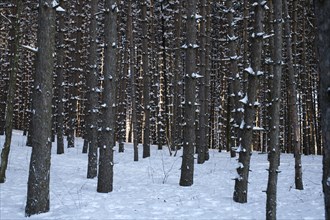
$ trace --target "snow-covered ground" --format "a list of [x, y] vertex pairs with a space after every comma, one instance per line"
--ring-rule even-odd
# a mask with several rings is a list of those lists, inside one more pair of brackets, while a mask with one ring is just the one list
[[[50, 203], [51, 208], [49, 213], [32, 216], [31, 219], [265, 219], [265, 207], [266, 195], [264, 191], [266, 189], [268, 174], [266, 170], [268, 166], [267, 155], [254, 152], [252, 156], [248, 200], [248, 204], [240, 204], [233, 202], [232, 197], [236, 172], [237, 160], [233, 159], [225, 152], [220, 153], [214, 150], [210, 150], [210, 160], [202, 165], [195, 165], [194, 185], [190, 187], [180, 187], [178, 183], [180, 175], [181, 151], [177, 157], [170, 157], [167, 149], [160, 151], [153, 147], [151, 157], [147, 159], [142, 159], [142, 148], [140, 147], [140, 159], [137, 163], [133, 161], [133, 150], [130, 144], [126, 145], [125, 153], [115, 153], [114, 182], [114, 191], [107, 194], [101, 194], [96, 192], [97, 179], [86, 179], [87, 155], [81, 153], [83, 141], [79, 137], [76, 141], [77, 148], [65, 149], [65, 155], [56, 155], [56, 144], [53, 145], [51, 170]], [[324, 219], [323, 195], [321, 185], [322, 168], [321, 164], [322, 160], [321, 156], [303, 156], [303, 177], [305, 190], [299, 191], [294, 189], [294, 158], [290, 155], [282, 154], [278, 186], [278, 219]], [[23, 219], [26, 199], [28, 171], [31, 148], [25, 146], [26, 139], [20, 131], [14, 131], [13, 140], [7, 174], [7, 180], [5, 184], [0, 184], [0, 219]], [[0, 147], [3, 146], [4, 136], [0, 136]]]

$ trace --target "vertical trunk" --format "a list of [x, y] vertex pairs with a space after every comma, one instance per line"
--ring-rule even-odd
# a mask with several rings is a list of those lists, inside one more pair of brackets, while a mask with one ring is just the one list
[[205, 60], [206, 56], [205, 52], [206, 42], [206, 4], [205, 6], [206, 2], [205, 0], [201, 0], [200, 2], [201, 8], [200, 6], [201, 21], [200, 19], [199, 40], [200, 44], [199, 51], [199, 72], [202, 77], [199, 81], [200, 85], [199, 86], [199, 101], [200, 107], [199, 112], [197, 117], [199, 118], [198, 129], [196, 129], [196, 148], [198, 156], [197, 161], [198, 164], [203, 164], [205, 161], [205, 151], [206, 145], [205, 132], [205, 128], [204, 130], [206, 116], [205, 107], [205, 86], [204, 79], [206, 70], [205, 69]]
[[[121, 76], [120, 77], [120, 91], [121, 91], [119, 94], [118, 113], [119, 114], [118, 131], [119, 153], [124, 152], [125, 149], [124, 142], [126, 138], [126, 123], [127, 101], [127, 83], [128, 85], [127, 79], [128, 73], [129, 63], [128, 59], [129, 55], [128, 41], [127, 37], [126, 38], [123, 43], [124, 44], [123, 49], [123, 72]], [[126, 18], [128, 14], [125, 14], [124, 4], [121, 13], [124, 14]], [[126, 27], [126, 36], [129, 36], [128, 35], [128, 30]]]
[[5, 135], [6, 135], [4, 144], [1, 152], [0, 177], [0, 183], [4, 183], [6, 178], [6, 172], [11, 143], [12, 136], [13, 124], [14, 106], [16, 86], [16, 82], [18, 67], [18, 58], [19, 34], [18, 35], [19, 29], [19, 20], [21, 9], [21, 1], [16, 0], [12, 2], [14, 5], [11, 18], [11, 23], [12, 25], [10, 29], [10, 43], [9, 74], [9, 82], [7, 99], [7, 103], [5, 123]]
[[56, 84], [57, 98], [56, 102], [57, 116], [56, 130], [57, 136], [57, 154], [63, 154], [64, 152], [64, 137], [63, 139], [64, 134], [63, 129], [64, 131], [64, 101], [63, 103], [64, 95], [64, 84], [63, 86], [64, 78], [64, 65], [65, 48], [64, 43], [65, 45], [64, 38], [64, 24], [65, 18], [64, 16], [61, 12], [59, 15], [58, 26], [57, 39], [58, 37], [57, 46], [57, 52], [56, 75]]
[[198, 74], [196, 72], [196, 34], [197, 30], [196, 25], [196, 0], [189, 0], [186, 5], [187, 20], [186, 43], [186, 63], [185, 80], [184, 84], [185, 88], [184, 116], [183, 147], [183, 152], [181, 169], [180, 186], [190, 186], [193, 184], [194, 162], [195, 133], [195, 100], [196, 82], [196, 78], [198, 78]]
[[181, 3], [178, 1], [176, 1], [176, 7], [177, 11], [176, 11], [174, 16], [175, 22], [174, 27], [175, 31], [174, 48], [175, 46], [174, 59], [174, 69], [173, 67], [174, 75], [174, 88], [173, 95], [174, 93], [173, 102], [173, 114], [172, 133], [173, 137], [172, 138], [173, 143], [172, 146], [172, 150], [175, 150], [180, 148], [181, 142], [181, 129], [180, 122], [181, 116], [180, 99], [182, 98], [181, 77], [181, 64], [180, 66], [181, 54], [180, 46], [181, 38]]
[[37, 44], [38, 48], [36, 64], [36, 76], [34, 85], [33, 106], [33, 129], [36, 134], [39, 134], [33, 136], [32, 145], [33, 145], [30, 163], [27, 194], [27, 199], [25, 211], [26, 216], [47, 212], [49, 211], [49, 192], [50, 170], [51, 146], [50, 137], [51, 139], [51, 122], [52, 100], [53, 68], [54, 70], [54, 59], [53, 55], [55, 51], [55, 10], [52, 6], [53, 2], [52, 0], [39, 0], [38, 35], [38, 40]]
[[273, 70], [273, 75], [271, 91], [271, 98], [272, 102], [271, 109], [270, 134], [270, 143], [269, 141], [270, 149], [268, 158], [269, 162], [269, 170], [267, 190], [266, 215], [266, 219], [276, 219], [277, 193], [277, 186], [278, 172], [280, 152], [279, 141], [279, 136], [280, 130], [279, 126], [280, 118], [281, 83], [282, 69], [282, 7], [282, 0], [273, 0], [273, 4], [274, 10], [274, 33], [273, 62], [274, 67]]
[[97, 192], [106, 193], [113, 191], [113, 149], [115, 145], [115, 140], [114, 136], [115, 132], [115, 122], [116, 114], [115, 110], [116, 104], [116, 90], [117, 68], [117, 56], [116, 58], [117, 50], [117, 9], [116, 0], [105, 0], [105, 22], [104, 31], [105, 37], [104, 60], [104, 89], [102, 97], [102, 120], [100, 129], [101, 131], [99, 146], [100, 150], [99, 165], [99, 171], [97, 187]]
[[284, 27], [286, 42], [287, 63], [288, 69], [288, 93], [289, 115], [291, 123], [290, 122], [293, 135], [293, 144], [295, 159], [295, 185], [296, 189], [303, 189], [302, 174], [301, 155], [300, 142], [301, 144], [300, 137], [300, 131], [298, 115], [297, 97], [296, 80], [295, 75], [295, 70], [293, 64], [293, 57], [292, 50], [291, 33], [288, 9], [288, 3], [286, 0], [283, 2], [284, 18], [285, 22]]
[[68, 115], [69, 117], [68, 121], [67, 134], [68, 148], [73, 148], [75, 145], [75, 135], [77, 131], [77, 122], [78, 108], [79, 92], [78, 88], [80, 79], [80, 75], [82, 71], [81, 63], [82, 59], [81, 60], [82, 52], [82, 26], [83, 20], [82, 22], [83, 17], [82, 10], [83, 4], [81, 0], [78, 0], [74, 7], [76, 8], [76, 12], [74, 20], [75, 29], [74, 40], [71, 46], [74, 48], [71, 59], [72, 65], [73, 65], [71, 69], [69, 78], [70, 82], [70, 90], [69, 111]]
[[200, 22], [200, 55], [199, 53], [200, 59], [200, 74], [202, 77], [200, 83], [199, 94], [200, 104], [199, 123], [199, 127], [198, 131], [199, 133], [199, 137], [197, 141], [198, 142], [196, 148], [197, 148], [198, 156], [197, 163], [201, 164], [205, 162], [208, 158], [208, 141], [207, 137], [208, 119], [208, 103], [207, 99], [208, 93], [207, 95], [208, 90], [207, 89], [209, 77], [209, 70], [207, 64], [207, 57], [209, 56], [207, 47], [208, 29], [208, 22], [209, 18], [208, 11], [208, 0], [201, 0], [200, 5], [201, 3], [201, 13], [202, 19]]
[[226, 0], [226, 6], [228, 11], [227, 18], [229, 27], [228, 31], [229, 51], [230, 64], [229, 68], [231, 81], [229, 87], [229, 104], [230, 108], [228, 112], [230, 116], [228, 121], [232, 121], [231, 126], [232, 126], [230, 134], [230, 147], [231, 157], [237, 156], [234, 150], [238, 143], [239, 139], [239, 127], [241, 114], [240, 113], [240, 104], [239, 99], [241, 98], [239, 92], [240, 94], [240, 79], [238, 67], [238, 61], [237, 63], [238, 57], [236, 52], [237, 50], [237, 43], [238, 37], [235, 36], [235, 32], [234, 28], [235, 28], [234, 18], [233, 0]]
[[258, 87], [258, 75], [262, 74], [261, 67], [261, 60], [263, 41], [263, 28], [264, 6], [265, 2], [261, 0], [256, 0], [255, 3], [258, 3], [253, 6], [255, 7], [254, 14], [254, 27], [252, 36], [251, 55], [251, 67], [244, 70], [248, 73], [248, 87], [247, 93], [241, 101], [244, 105], [244, 113], [245, 111], [244, 119], [239, 127], [243, 129], [242, 134], [242, 140], [237, 152], [239, 152], [239, 167], [237, 168], [238, 176], [235, 180], [235, 186], [233, 198], [235, 202], [243, 203], [247, 202], [248, 185], [248, 181], [250, 162], [251, 154], [252, 136], [252, 132], [255, 120], [255, 103], [257, 95]]
[[142, 55], [143, 71], [143, 98], [144, 116], [143, 139], [143, 158], [149, 157], [150, 155], [150, 75], [149, 71], [148, 54], [148, 24], [147, 9], [147, 5], [148, 1], [144, 1], [141, 3], [142, 13]]
[[88, 161], [87, 178], [93, 178], [97, 176], [97, 152], [98, 148], [97, 144], [98, 138], [97, 139], [98, 133], [97, 131], [98, 127], [98, 112], [99, 108], [98, 103], [98, 95], [97, 91], [98, 83], [98, 66], [97, 43], [97, 17], [96, 13], [98, 13], [98, 0], [91, 0], [91, 18], [89, 30], [89, 38], [90, 36], [89, 45], [89, 52], [88, 63], [89, 71], [87, 75], [87, 106], [86, 129], [86, 137], [88, 144]]
[[323, 153], [323, 175], [322, 180], [324, 197], [325, 205], [325, 219], [330, 220], [330, 18], [330, 1], [315, 0], [315, 8], [317, 17], [318, 35], [317, 41], [318, 51], [320, 79], [320, 88], [319, 92], [320, 100], [319, 98], [321, 109], [321, 126], [323, 134], [323, 142], [324, 146]]
[[132, 0], [129, 0], [127, 4], [128, 4], [128, 19], [127, 23], [128, 33], [127, 39], [128, 38], [130, 56], [129, 61], [130, 59], [129, 68], [131, 80], [131, 101], [132, 121], [132, 133], [133, 137], [134, 157], [134, 161], [138, 161], [138, 144], [137, 117], [137, 112], [136, 87], [135, 64], [134, 62], [135, 54], [133, 28]]
[[[307, 85], [308, 81], [307, 64], [307, 48], [306, 42], [307, 44], [306, 33], [306, 19], [303, 19], [302, 26], [302, 40], [301, 45], [302, 43], [302, 47], [301, 54], [302, 52], [301, 59], [302, 73], [300, 73], [301, 81], [301, 91], [303, 91], [301, 94], [302, 117], [302, 135], [303, 151], [305, 155], [309, 155], [309, 149], [308, 132], [309, 128], [308, 128], [307, 107]], [[303, 17], [307, 17], [306, 1], [302, 1], [303, 7]]]
[[209, 150], [210, 144], [209, 146], [210, 133], [209, 129], [210, 117], [210, 107], [209, 103], [211, 98], [210, 97], [210, 86], [211, 72], [210, 63], [210, 59], [211, 31], [211, 5], [210, 7], [211, 2], [210, 0], [206, 0], [206, 28], [206, 32], [205, 53], [205, 73], [204, 77], [205, 91], [205, 116], [206, 116], [204, 128], [205, 136], [204, 134], [206, 147], [205, 150], [205, 160], [209, 160]]

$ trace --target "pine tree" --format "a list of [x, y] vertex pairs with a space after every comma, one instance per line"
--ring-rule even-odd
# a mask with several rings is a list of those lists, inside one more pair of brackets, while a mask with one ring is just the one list
[[98, 131], [97, 133], [98, 125], [98, 114], [99, 110], [98, 93], [98, 65], [97, 42], [97, 22], [98, 4], [98, 0], [91, 0], [91, 7], [90, 11], [91, 15], [91, 18], [89, 30], [89, 38], [90, 36], [89, 45], [89, 53], [88, 62], [89, 71], [87, 77], [87, 106], [86, 129], [86, 137], [88, 144], [88, 163], [87, 178], [93, 178], [97, 176], [97, 163], [98, 137], [97, 139]]
[[104, 8], [105, 14], [105, 28], [104, 32], [105, 36], [104, 51], [104, 90], [102, 95], [101, 114], [102, 121], [99, 129], [101, 130], [99, 145], [99, 150], [100, 154], [99, 159], [99, 172], [98, 177], [97, 192], [106, 193], [113, 191], [113, 149], [115, 145], [115, 128], [116, 110], [115, 112], [116, 104], [116, 90], [117, 68], [117, 29], [117, 7], [116, 0], [106, 0]]
[[144, 116], [143, 139], [143, 158], [149, 157], [150, 155], [150, 74], [149, 70], [148, 51], [148, 24], [147, 9], [147, 5], [148, 1], [141, 1], [142, 17], [142, 59], [143, 65], [142, 69], [143, 73], [143, 102]]
[[263, 41], [263, 25], [264, 13], [265, 7], [267, 2], [260, 0], [255, 0], [253, 5], [254, 9], [254, 27], [252, 36], [251, 55], [251, 67], [244, 69], [248, 74], [248, 85], [247, 92], [245, 96], [241, 101], [244, 105], [244, 119], [239, 127], [243, 129], [242, 134], [242, 140], [240, 145], [237, 150], [239, 153], [239, 160], [238, 158], [239, 165], [237, 169], [238, 176], [235, 180], [235, 188], [233, 198], [235, 202], [243, 203], [247, 203], [248, 187], [248, 180], [250, 169], [250, 164], [252, 139], [253, 129], [255, 118], [255, 104], [257, 95], [258, 87], [258, 77], [262, 74], [261, 65], [261, 60]]
[[196, 80], [199, 75], [196, 71], [196, 56], [197, 44], [196, 40], [197, 36], [196, 34], [197, 30], [196, 25], [196, 0], [190, 0], [186, 2], [186, 14], [187, 24], [186, 43], [182, 46], [185, 50], [186, 54], [185, 61], [185, 74], [184, 83], [185, 91], [184, 108], [183, 143], [183, 152], [181, 169], [180, 186], [190, 186], [193, 184], [194, 164], [195, 133], [195, 108], [196, 110], [195, 102]]
[[47, 212], [49, 211], [49, 192], [50, 170], [51, 148], [51, 126], [53, 77], [54, 64], [55, 40], [55, 5], [56, 1], [50, 0], [40, 0], [39, 3], [38, 28], [38, 49], [36, 63], [36, 76], [34, 84], [33, 107], [33, 129], [35, 134], [39, 134], [33, 136], [32, 143], [33, 147], [31, 156], [28, 182], [27, 201], [25, 211], [26, 216]]
[[274, 32], [273, 61], [274, 68], [273, 69], [273, 74], [271, 90], [271, 111], [270, 134], [270, 146], [268, 154], [269, 166], [269, 170], [267, 190], [266, 215], [266, 219], [276, 219], [277, 195], [277, 184], [279, 164], [280, 152], [279, 142], [280, 122], [281, 79], [282, 73], [282, 43], [282, 0], [274, 0], [272, 4], [274, 8]]
[[10, 68], [9, 77], [9, 82], [8, 89], [7, 102], [5, 124], [5, 134], [6, 136], [4, 145], [1, 152], [0, 177], [0, 183], [4, 183], [6, 178], [6, 172], [11, 143], [13, 126], [14, 106], [16, 85], [16, 81], [18, 69], [18, 57], [19, 35], [19, 23], [20, 15], [22, 8], [22, 3], [18, 0], [13, 0], [13, 6], [11, 19], [10, 38], [10, 47], [9, 70]]
[[323, 134], [324, 151], [323, 158], [323, 174], [322, 181], [324, 197], [325, 205], [325, 219], [330, 220], [330, 97], [329, 99], [330, 91], [330, 49], [330, 1], [316, 0], [315, 3], [315, 8], [317, 16], [318, 36], [317, 41], [319, 62], [320, 80], [320, 84], [319, 99], [321, 107], [321, 126]]

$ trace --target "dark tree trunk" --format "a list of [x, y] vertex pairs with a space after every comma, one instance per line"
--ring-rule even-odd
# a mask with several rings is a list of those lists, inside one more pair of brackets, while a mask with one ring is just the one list
[[97, 45], [97, 22], [96, 13], [98, 13], [98, 0], [91, 0], [91, 18], [89, 30], [90, 37], [89, 44], [89, 55], [88, 59], [89, 65], [88, 64], [89, 70], [87, 77], [87, 106], [86, 129], [86, 135], [88, 150], [88, 161], [87, 178], [93, 178], [97, 176], [97, 169], [98, 133], [98, 113], [99, 109], [98, 102], [98, 68]]
[[317, 40], [319, 63], [320, 79], [320, 83], [319, 98], [321, 109], [321, 126], [323, 134], [323, 142], [324, 146], [323, 157], [323, 175], [322, 180], [324, 197], [325, 205], [325, 219], [330, 220], [330, 18], [330, 1], [315, 0], [315, 6], [318, 30], [318, 36]]
[[196, 42], [196, 34], [197, 30], [196, 25], [196, 0], [191, 0], [186, 2], [187, 24], [186, 43], [186, 47], [184, 47], [186, 53], [185, 78], [184, 87], [185, 85], [185, 96], [184, 111], [183, 144], [183, 152], [181, 169], [180, 186], [190, 186], [193, 184], [194, 164], [195, 131], [195, 111], [196, 107], [195, 104], [196, 82], [198, 75], [196, 72], [196, 49], [197, 51]]
[[31, 156], [28, 182], [27, 197], [25, 212], [26, 216], [47, 212], [49, 211], [49, 193], [50, 171], [51, 147], [51, 130], [52, 98], [53, 94], [52, 91], [54, 63], [54, 59], [53, 55], [55, 51], [55, 10], [52, 6], [53, 0], [40, 0], [39, 3], [38, 32], [37, 43], [38, 48], [36, 64], [36, 76], [34, 84], [33, 107], [33, 129], [36, 135], [33, 136], [32, 143], [33, 147]]
[[71, 46], [74, 48], [71, 55], [72, 63], [72, 67], [70, 70], [69, 78], [70, 84], [69, 93], [70, 91], [69, 98], [68, 112], [67, 139], [67, 148], [71, 148], [75, 147], [75, 136], [78, 132], [77, 123], [77, 118], [79, 109], [77, 104], [79, 100], [79, 89], [78, 89], [80, 82], [80, 75], [82, 71], [82, 65], [83, 37], [82, 29], [83, 17], [83, 0], [78, 0], [75, 5], [76, 12], [73, 24], [75, 29], [74, 37], [74, 41], [71, 42]]
[[[63, 103], [64, 95], [64, 67], [65, 63], [64, 62], [65, 53], [64, 30], [65, 32], [64, 25], [65, 19], [64, 15], [61, 13], [59, 14], [58, 25], [57, 39], [58, 38], [57, 44], [58, 44], [57, 48], [57, 52], [56, 75], [56, 90], [57, 94], [56, 99], [57, 97], [56, 103], [57, 115], [56, 119], [57, 121], [56, 125], [57, 141], [57, 154], [63, 154], [64, 152], [64, 131], [63, 133], [64, 127], [64, 101]], [[62, 4], [61, 6], [65, 8]]]
[[174, 80], [173, 85], [174, 83], [173, 94], [174, 94], [173, 101], [173, 115], [172, 140], [172, 150], [176, 150], [180, 148], [181, 146], [182, 139], [181, 138], [181, 116], [181, 106], [180, 108], [181, 103], [180, 101], [182, 97], [181, 74], [181, 58], [181, 52], [180, 48], [181, 38], [181, 6], [182, 2], [176, 1], [176, 8], [177, 10], [174, 16], [175, 21], [174, 28], [174, 33], [175, 37], [174, 42], [174, 46], [176, 49], [174, 53], [175, 58], [174, 61], [174, 66], [173, 70], [174, 74]]
[[149, 71], [148, 54], [148, 24], [147, 9], [147, 5], [148, 1], [142, 1], [141, 3], [142, 15], [142, 60], [143, 81], [143, 100], [144, 116], [143, 139], [143, 158], [149, 157], [150, 155], [150, 75]]
[[229, 65], [230, 77], [231, 81], [229, 87], [229, 100], [228, 100], [230, 108], [228, 109], [229, 121], [232, 121], [231, 126], [229, 137], [230, 139], [228, 143], [230, 147], [231, 157], [235, 157], [236, 155], [235, 149], [236, 149], [239, 139], [239, 126], [241, 121], [240, 117], [241, 117], [240, 105], [239, 100], [242, 97], [239, 95], [240, 91], [240, 79], [238, 67], [237, 44], [238, 37], [235, 36], [235, 27], [233, 10], [233, 4], [232, 0], [226, 0], [226, 6], [228, 11], [227, 18], [229, 27], [228, 31], [229, 51], [230, 67]]
[[132, 2], [133, 1], [129, 0], [127, 4], [128, 4], [128, 20], [127, 25], [128, 31], [128, 35], [127, 37], [129, 42], [130, 62], [129, 68], [130, 72], [131, 82], [131, 96], [132, 124], [133, 146], [134, 148], [134, 161], [138, 161], [138, 144], [137, 117], [137, 101], [136, 86], [135, 65], [134, 61], [135, 55], [134, 42], [133, 25]]
[[268, 152], [269, 168], [267, 191], [266, 214], [266, 219], [276, 219], [277, 195], [277, 184], [279, 163], [280, 151], [279, 143], [280, 123], [280, 113], [281, 87], [282, 65], [282, 4], [282, 0], [274, 0], [272, 4], [274, 8], [274, 44], [273, 48], [274, 52], [273, 63], [274, 66], [273, 71], [273, 75], [271, 91], [271, 101], [272, 99], [271, 108], [270, 135], [270, 151]]
[[235, 180], [235, 186], [233, 198], [235, 202], [243, 203], [247, 203], [248, 185], [248, 179], [250, 167], [251, 150], [252, 140], [252, 133], [255, 120], [255, 103], [257, 95], [258, 87], [258, 74], [261, 73], [261, 60], [263, 41], [263, 26], [264, 8], [262, 0], [257, 0], [254, 2], [258, 3], [254, 6], [254, 33], [252, 38], [251, 53], [251, 68], [247, 68], [246, 71], [248, 74], [248, 88], [246, 96], [242, 100], [244, 107], [244, 113], [245, 111], [244, 119], [240, 127], [243, 129], [242, 134], [242, 139], [241, 144], [238, 149], [239, 155], [239, 167], [237, 168], [238, 176]]
[[206, 86], [209, 72], [207, 65], [206, 67], [206, 62], [208, 54], [208, 50], [206, 49], [207, 45], [207, 33], [209, 33], [207, 29], [208, 16], [207, 13], [208, 12], [207, 7], [209, 7], [206, 0], [201, 0], [200, 5], [201, 3], [201, 15], [202, 17], [200, 23], [200, 50], [199, 54], [200, 60], [200, 74], [202, 77], [200, 81], [199, 95], [200, 103], [199, 121], [198, 138], [196, 145], [197, 150], [198, 154], [197, 163], [203, 164], [207, 158], [208, 148], [207, 130], [208, 120], [208, 106], [206, 89], [207, 85]]
[[[129, 56], [128, 39], [126, 38], [123, 43], [123, 62], [122, 60], [123, 66], [123, 70], [120, 77], [120, 89], [118, 107], [118, 116], [119, 120], [118, 125], [118, 135], [119, 149], [119, 153], [124, 152], [125, 148], [125, 144], [124, 143], [126, 139], [126, 127], [127, 107], [128, 107], [127, 103], [127, 99], [128, 81], [127, 79], [129, 66]], [[127, 15], [124, 8], [121, 12], [124, 16], [121, 17], [127, 17]], [[128, 34], [128, 30], [126, 27], [126, 31], [125, 35], [127, 36]], [[125, 5], [124, 3], [123, 6]]]
[[299, 117], [298, 113], [297, 98], [297, 90], [294, 65], [293, 62], [292, 46], [291, 36], [290, 19], [288, 11], [288, 2], [285, 0], [283, 2], [284, 22], [285, 20], [284, 27], [286, 43], [287, 62], [288, 70], [288, 98], [290, 122], [293, 135], [293, 144], [295, 159], [295, 185], [296, 189], [302, 190], [303, 188], [302, 174], [301, 149], [300, 142], [301, 144], [300, 136]]
[[116, 113], [115, 109], [116, 103], [116, 90], [117, 68], [117, 9], [116, 0], [105, 0], [105, 28], [104, 32], [105, 36], [104, 67], [104, 87], [102, 105], [102, 110], [101, 134], [99, 145], [100, 150], [99, 165], [99, 171], [97, 188], [97, 192], [106, 193], [113, 191], [113, 149], [115, 145], [115, 140], [114, 136], [115, 132], [115, 127]]
[[9, 81], [8, 90], [7, 103], [5, 123], [5, 141], [1, 152], [0, 177], [0, 183], [4, 183], [6, 178], [6, 171], [8, 163], [8, 159], [10, 150], [12, 136], [13, 124], [14, 105], [15, 97], [16, 86], [16, 82], [18, 67], [18, 58], [19, 34], [19, 20], [21, 9], [21, 1], [15, 0], [13, 2], [14, 5], [11, 18], [11, 25], [10, 32], [9, 37], [10, 35], [10, 43], [9, 74]]

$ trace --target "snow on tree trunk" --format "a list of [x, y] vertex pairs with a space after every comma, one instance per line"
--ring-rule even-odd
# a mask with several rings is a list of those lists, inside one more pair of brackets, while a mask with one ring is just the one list
[[89, 55], [88, 59], [89, 65], [89, 71], [86, 78], [87, 80], [87, 105], [86, 130], [86, 136], [88, 143], [88, 161], [87, 178], [93, 178], [97, 176], [97, 166], [98, 144], [98, 116], [99, 111], [98, 92], [98, 65], [97, 42], [97, 22], [96, 13], [98, 13], [98, 0], [91, 0], [91, 18], [89, 32], [90, 36], [89, 47]]
[[287, 62], [288, 70], [288, 81], [287, 79], [288, 84], [289, 112], [291, 121], [291, 125], [293, 136], [293, 143], [295, 159], [295, 189], [303, 189], [302, 173], [301, 148], [300, 144], [301, 142], [300, 138], [299, 115], [298, 115], [297, 96], [296, 81], [295, 74], [295, 70], [293, 64], [293, 60], [291, 34], [290, 19], [288, 11], [288, 2], [283, 0], [284, 26], [285, 35], [286, 43]]
[[9, 66], [10, 64], [9, 71], [9, 82], [8, 89], [7, 102], [5, 122], [5, 142], [2, 149], [1, 153], [0, 176], [0, 183], [4, 183], [6, 178], [6, 171], [8, 163], [8, 159], [10, 150], [12, 136], [13, 124], [14, 109], [14, 105], [16, 86], [16, 82], [18, 67], [18, 54], [19, 34], [18, 36], [19, 28], [19, 21], [21, 10], [21, 1], [15, 0], [12, 14], [11, 19], [11, 26], [9, 36], [10, 34], [10, 51]]
[[99, 159], [99, 170], [97, 188], [97, 192], [106, 193], [113, 191], [113, 148], [115, 145], [115, 137], [114, 139], [115, 130], [116, 110], [115, 112], [116, 102], [116, 89], [117, 67], [117, 9], [116, 0], [105, 0], [105, 21], [104, 32], [105, 36], [104, 51], [104, 83], [103, 81], [104, 90], [102, 95], [101, 114], [101, 118], [102, 120], [100, 129], [101, 131], [99, 143], [99, 150], [100, 154]]
[[[56, 97], [56, 122], [57, 144], [57, 154], [63, 154], [64, 152], [64, 131], [63, 133], [64, 127], [64, 84], [64, 66], [65, 52], [64, 43], [65, 45], [64, 36], [64, 26], [65, 18], [63, 14], [64, 13], [59, 13], [58, 23], [57, 42], [57, 46], [56, 69], [56, 84], [55, 82], [56, 88], [55, 87]], [[64, 7], [63, 4], [62, 7]]]
[[193, 184], [194, 162], [195, 133], [195, 108], [196, 110], [195, 102], [196, 82], [196, 78], [192, 76], [196, 73], [196, 52], [197, 48], [196, 41], [196, 0], [189, 0], [186, 5], [187, 19], [186, 48], [184, 47], [186, 54], [186, 63], [185, 80], [184, 84], [185, 88], [184, 111], [183, 143], [183, 152], [181, 169], [180, 186], [190, 186]]
[[244, 105], [244, 117], [242, 129], [242, 140], [240, 146], [237, 151], [239, 153], [239, 157], [238, 162], [244, 165], [237, 168], [238, 175], [235, 181], [235, 187], [234, 191], [233, 198], [235, 202], [243, 203], [247, 203], [248, 185], [248, 180], [250, 165], [253, 126], [255, 121], [255, 106], [254, 104], [256, 100], [259, 82], [258, 77], [261, 70], [261, 60], [263, 41], [263, 25], [264, 9], [266, 2], [261, 0], [256, 0], [252, 6], [254, 9], [254, 27], [252, 36], [251, 55], [251, 67], [246, 69], [245, 71], [248, 72], [248, 83], [247, 94], [243, 100], [241, 100]]
[[51, 123], [53, 87], [54, 54], [55, 50], [55, 10], [52, 6], [52, 0], [40, 0], [39, 3], [38, 31], [37, 44], [38, 49], [36, 63], [36, 69], [33, 100], [33, 126], [34, 134], [32, 140], [32, 150], [29, 173], [27, 195], [27, 199], [25, 211], [26, 216], [47, 212], [49, 211], [49, 193], [50, 171], [51, 147]]
[[281, 83], [282, 69], [282, 5], [282, 0], [274, 0], [272, 4], [274, 8], [274, 46], [272, 47], [274, 51], [273, 64], [274, 65], [273, 72], [273, 76], [271, 90], [271, 110], [270, 133], [270, 137], [268, 157], [269, 163], [269, 170], [267, 190], [266, 215], [266, 219], [276, 219], [277, 197], [277, 184], [279, 164], [280, 151], [279, 142], [280, 130], [279, 126], [280, 118]]
[[149, 157], [150, 155], [150, 77], [148, 57], [148, 26], [147, 7], [148, 1], [142, 1], [141, 3], [142, 17], [142, 46], [143, 78], [143, 101], [144, 115], [143, 138], [143, 158]]
[[323, 156], [323, 176], [322, 180], [324, 197], [325, 205], [325, 218], [329, 220], [330, 218], [330, 18], [330, 1], [319, 0], [315, 0], [315, 8], [317, 17], [318, 35], [317, 41], [319, 61], [320, 81], [319, 99], [321, 108], [321, 126], [323, 134], [324, 153]]

